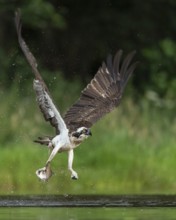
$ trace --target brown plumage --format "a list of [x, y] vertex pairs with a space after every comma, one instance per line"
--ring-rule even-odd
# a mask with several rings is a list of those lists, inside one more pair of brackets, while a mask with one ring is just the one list
[[[125, 59], [121, 63], [122, 50], [118, 50], [113, 60], [111, 56], [108, 56], [106, 64], [104, 61], [102, 65], [99, 69], [94, 77], [84, 90], [83, 90], [79, 99], [66, 113], [64, 117], [64, 120], [70, 133], [74, 131], [80, 127], [85, 127], [89, 128], [96, 122], [106, 114], [113, 110], [113, 109], [119, 105], [123, 92], [129, 78], [133, 72], [136, 67], [137, 62], [131, 63], [132, 59], [135, 55], [135, 51], [128, 54]], [[37, 101], [42, 113], [43, 113], [45, 120], [49, 121], [56, 129], [56, 134], [59, 134], [59, 130], [58, 126], [59, 122], [56, 115], [51, 106], [51, 98], [48, 89], [39, 72], [37, 68], [37, 63], [35, 58], [29, 49], [27, 45], [21, 35], [21, 28], [20, 15], [19, 11], [16, 13], [15, 20], [19, 43], [21, 48], [35, 75], [35, 79], [33, 85], [37, 97]]]
[[49, 121], [52, 126], [56, 128], [56, 135], [53, 137], [40, 137], [35, 142], [42, 144], [47, 145], [51, 151], [48, 159], [44, 167], [37, 170], [36, 174], [41, 180], [46, 181], [52, 176], [52, 171], [50, 165], [53, 159], [58, 152], [68, 151], [68, 168], [71, 173], [71, 179], [78, 179], [78, 174], [73, 168], [74, 149], [78, 146], [91, 135], [90, 127], [106, 114], [119, 105], [122, 95], [128, 80], [137, 65], [137, 62], [130, 64], [135, 53], [134, 51], [128, 54], [125, 59], [121, 62], [122, 50], [117, 51], [114, 59], [108, 55], [107, 62], [102, 64], [95, 76], [82, 92], [78, 101], [68, 110], [63, 119], [58, 110], [54, 104], [50, 95], [48, 89], [37, 68], [37, 62], [21, 35], [21, 31], [20, 12], [16, 12], [15, 20], [19, 44], [27, 60], [30, 65], [35, 76], [33, 87], [35, 91], [39, 107], [46, 121]]
[[128, 54], [124, 61], [120, 64], [122, 54], [122, 50], [118, 50], [113, 61], [111, 56], [108, 55], [107, 62], [102, 64], [95, 76], [87, 86], [82, 92], [80, 98], [67, 112], [64, 117], [66, 123], [69, 130], [73, 131], [77, 128], [82, 126], [90, 128], [90, 127], [107, 113], [111, 111], [119, 105], [123, 92], [129, 78], [133, 72], [136, 67], [137, 62], [130, 64], [131, 61], [135, 53], [135, 51]]
[[55, 127], [56, 131], [56, 134], [59, 134], [58, 126], [58, 122], [56, 118], [50, 107], [50, 105], [46, 96], [46, 92], [50, 97], [49, 91], [39, 72], [37, 68], [38, 65], [36, 60], [35, 58], [28, 47], [26, 43], [22, 37], [21, 32], [22, 25], [21, 24], [21, 17], [20, 12], [19, 10], [15, 12], [15, 22], [18, 38], [19, 44], [28, 62], [32, 68], [32, 70], [35, 76], [35, 79], [33, 83], [33, 87], [36, 93], [37, 99], [38, 104], [41, 111], [46, 121], [49, 121], [52, 126]]

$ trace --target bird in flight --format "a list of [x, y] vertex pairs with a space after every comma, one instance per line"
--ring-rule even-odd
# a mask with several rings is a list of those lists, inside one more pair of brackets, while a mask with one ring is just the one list
[[42, 144], [47, 145], [50, 150], [50, 155], [44, 167], [35, 171], [38, 178], [44, 181], [48, 180], [52, 175], [51, 162], [57, 153], [68, 151], [68, 169], [71, 173], [71, 179], [78, 179], [78, 174], [72, 167], [74, 156], [74, 149], [80, 145], [87, 138], [92, 135], [90, 129], [98, 120], [118, 106], [121, 100], [123, 92], [130, 76], [131, 76], [136, 67], [137, 62], [130, 64], [135, 54], [135, 50], [129, 53], [121, 63], [122, 50], [118, 50], [113, 60], [111, 55], [107, 57], [107, 63], [103, 62], [102, 66], [98, 70], [94, 77], [84, 90], [81, 93], [80, 97], [70, 108], [63, 117], [61, 115], [54, 103], [47, 87], [38, 70], [36, 60], [28, 47], [21, 34], [22, 25], [21, 24], [20, 12], [16, 10], [15, 17], [15, 22], [19, 44], [28, 62], [31, 67], [35, 77], [33, 83], [33, 87], [36, 94], [38, 105], [46, 121], [49, 121], [51, 125], [55, 128], [55, 137], [39, 137], [35, 142]]

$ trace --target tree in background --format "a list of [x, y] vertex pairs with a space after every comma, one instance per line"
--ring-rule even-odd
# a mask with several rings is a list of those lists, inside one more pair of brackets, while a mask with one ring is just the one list
[[68, 81], [76, 77], [87, 82], [96, 72], [108, 53], [113, 53], [120, 48], [127, 52], [136, 49], [141, 64], [133, 79], [132, 87], [143, 95], [147, 89], [153, 90], [163, 97], [167, 94], [171, 97], [175, 94], [176, 85], [175, 80], [175, 71], [176, 67], [175, 56], [176, 45], [175, 41], [176, 25], [176, 16], [175, 12], [176, 8], [176, 2], [171, 0], [161, 0], [160, 2], [151, 0], [144, 2], [137, 0], [125, 0], [121, 1], [111, 0], [105, 0], [99, 1], [91, 0], [86, 2], [80, 0], [74, 1], [69, 0], [65, 1], [59, 1], [53, 0], [49, 1], [43, 0], [17, 1], [13, 0], [0, 0], [0, 23], [1, 27], [0, 38], [0, 43], [1, 47], [0, 51], [1, 83], [1, 87], [7, 87], [11, 86], [13, 77], [21, 77], [17, 72], [25, 72], [21, 78], [26, 78], [31, 77], [27, 72], [27, 66], [22, 55], [19, 51], [13, 20], [15, 8], [21, 8], [23, 25], [23, 33], [28, 43], [41, 64], [42, 68], [53, 72], [57, 70], [62, 70], [63, 74]]

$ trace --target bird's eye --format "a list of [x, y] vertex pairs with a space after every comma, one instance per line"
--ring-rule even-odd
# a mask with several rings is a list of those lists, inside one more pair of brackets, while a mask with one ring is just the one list
[[72, 135], [77, 138], [79, 138], [80, 134], [79, 132], [74, 132]]

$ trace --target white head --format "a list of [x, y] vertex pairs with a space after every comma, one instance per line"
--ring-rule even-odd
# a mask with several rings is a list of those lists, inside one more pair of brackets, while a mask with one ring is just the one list
[[83, 127], [78, 128], [75, 132], [72, 133], [72, 137], [76, 138], [78, 141], [82, 141], [86, 139], [90, 136], [92, 135], [92, 134], [89, 128]]

